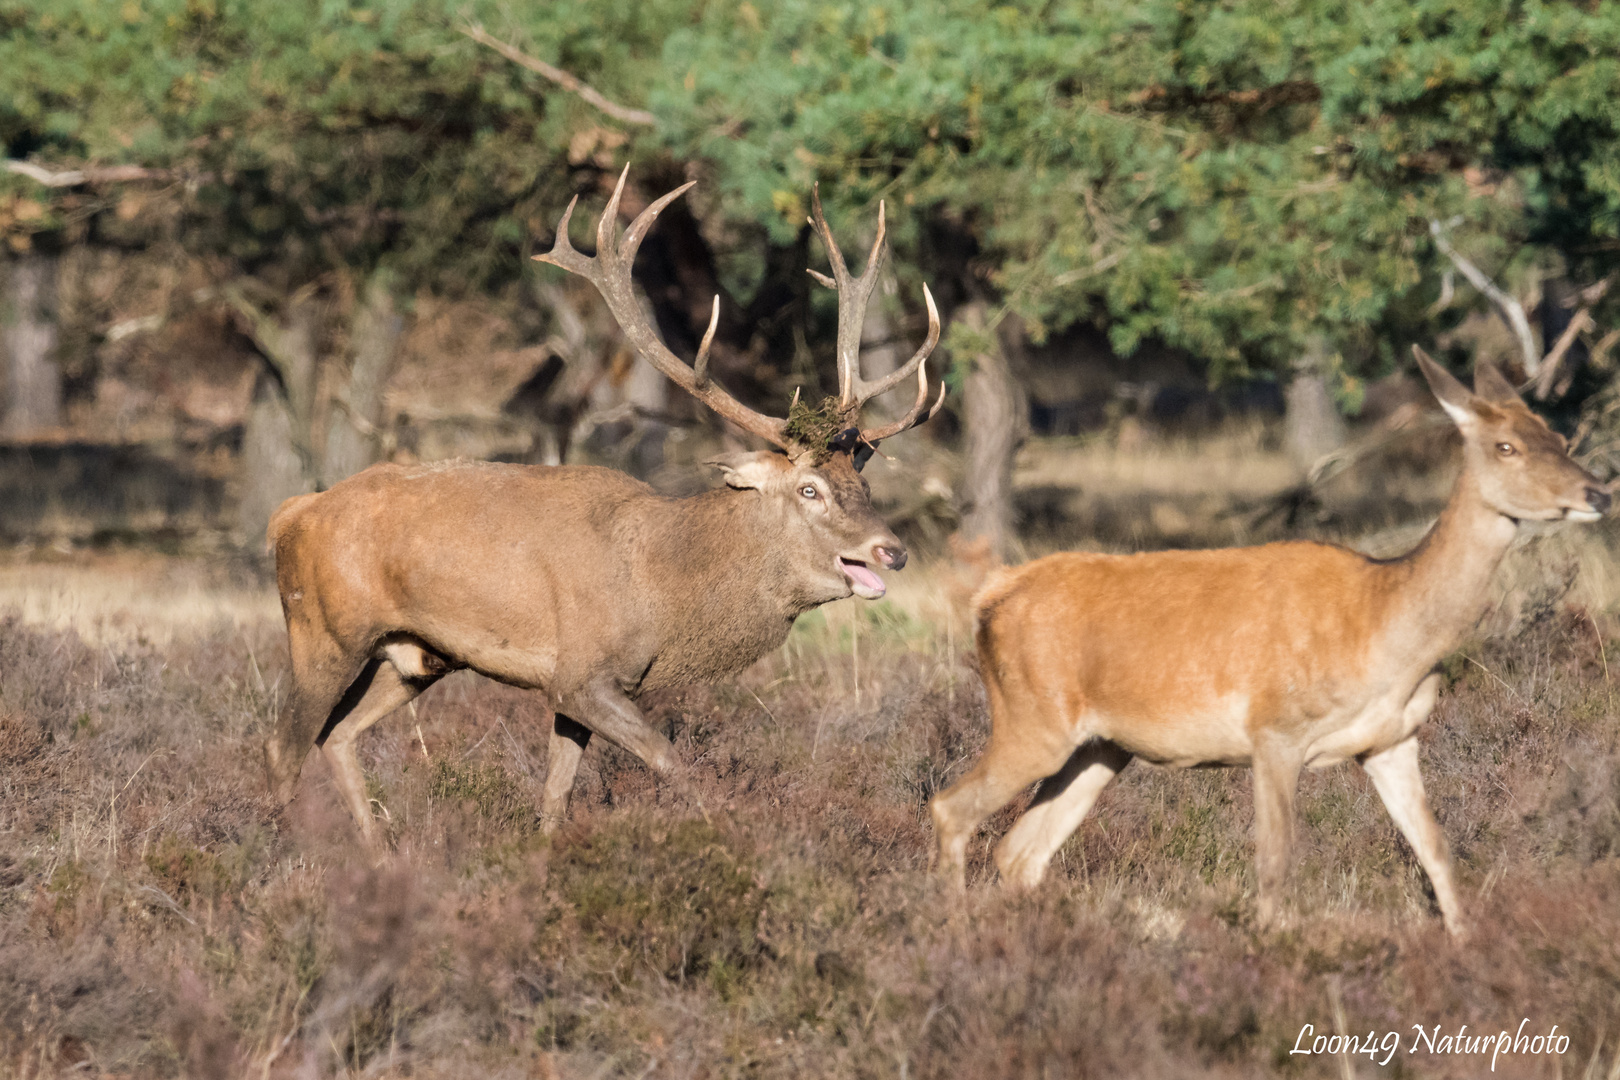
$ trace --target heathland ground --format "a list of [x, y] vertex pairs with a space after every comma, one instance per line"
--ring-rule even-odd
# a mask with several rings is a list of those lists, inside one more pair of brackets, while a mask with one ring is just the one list
[[[1463, 948], [1447, 942], [1424, 878], [1363, 775], [1349, 767], [1305, 775], [1285, 926], [1255, 928], [1248, 772], [1127, 769], [1031, 896], [991, 889], [988, 851], [1018, 806], [1000, 815], [972, 847], [969, 895], [958, 899], [930, 878], [926, 800], [974, 761], [987, 732], [964, 601], [975, 573], [941, 553], [896, 575], [884, 602], [842, 601], [802, 620], [787, 645], [731, 683], [660, 694], [644, 703], [690, 767], [703, 808], [655, 785], [640, 763], [606, 746], [587, 752], [568, 825], [547, 841], [534, 828], [549, 716], [538, 697], [458, 673], [365, 737], [361, 753], [394, 853], [376, 867], [362, 855], [318, 756], [309, 762], [298, 801], [282, 812], [267, 798], [257, 748], [289, 685], [283, 628], [263, 571], [245, 563], [129, 552], [15, 552], [0, 567], [0, 1076], [836, 1077], [1481, 1076], [1491, 1056], [1454, 1052], [1496, 1032], [1567, 1036], [1562, 1055], [1508, 1047], [1494, 1062], [1497, 1076], [1620, 1077], [1620, 558], [1620, 531], [1609, 525], [1538, 532], [1511, 554], [1477, 638], [1444, 662], [1445, 690], [1422, 744], [1431, 800], [1453, 845], [1477, 937]], [[1241, 431], [1215, 443], [1129, 452], [1082, 443], [1026, 456], [1021, 475], [1030, 554], [1079, 537], [1108, 548], [1260, 540], [1286, 529], [1339, 536], [1381, 555], [1409, 546], [1442, 493], [1444, 476], [1382, 468], [1369, 498], [1280, 499], [1289, 470]], [[1290, 1053], [1340, 1033], [1357, 1036], [1359, 1055]]]

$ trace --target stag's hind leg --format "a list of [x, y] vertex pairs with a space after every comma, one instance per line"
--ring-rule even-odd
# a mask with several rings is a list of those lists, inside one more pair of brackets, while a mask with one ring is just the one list
[[356, 755], [355, 742], [364, 731], [396, 709], [406, 704], [437, 680], [438, 675], [407, 676], [388, 660], [373, 659], [334, 711], [320, 744], [334, 775], [336, 785], [366, 844], [376, 850], [381, 844], [366, 791], [364, 774]]
[[272, 794], [284, 805], [293, 798], [303, 762], [352, 684], [362, 672], [365, 665], [322, 630], [314, 629], [302, 621], [289, 621], [289, 636], [293, 684], [286, 704], [280, 712], [264, 747], [267, 777]]
[[1083, 821], [1103, 789], [1131, 761], [1131, 754], [1109, 741], [1091, 741], [1076, 749], [1064, 767], [1042, 783], [1031, 806], [1010, 830], [997, 849], [996, 863], [1005, 884], [1031, 889], [1040, 883], [1054, 854]]

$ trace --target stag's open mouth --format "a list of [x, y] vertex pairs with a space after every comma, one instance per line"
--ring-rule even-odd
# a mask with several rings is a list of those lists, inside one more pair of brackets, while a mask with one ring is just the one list
[[838, 562], [840, 568], [850, 583], [852, 590], [856, 595], [866, 599], [878, 599], [886, 593], [886, 587], [882, 579], [868, 567], [864, 561], [839, 557]]

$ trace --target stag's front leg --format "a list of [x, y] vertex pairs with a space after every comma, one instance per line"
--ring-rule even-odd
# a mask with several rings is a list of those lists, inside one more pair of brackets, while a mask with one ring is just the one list
[[[706, 818], [707, 812], [691, 787], [671, 742], [650, 726], [634, 703], [612, 679], [600, 679], [576, 691], [558, 695], [557, 709], [612, 743], [634, 754], [650, 767], [661, 780], [669, 782], [691, 796]], [[552, 786], [548, 778], [548, 794]]]
[[549, 834], [566, 819], [568, 801], [582, 755], [592, 735], [591, 729], [560, 713], [556, 713], [548, 753], [548, 770], [543, 794], [540, 818], [541, 832]]

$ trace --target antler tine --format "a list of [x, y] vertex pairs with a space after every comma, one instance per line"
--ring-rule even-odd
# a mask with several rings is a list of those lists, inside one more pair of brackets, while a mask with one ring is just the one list
[[857, 379], [855, 389], [855, 400], [862, 404], [893, 389], [921, 368], [924, 362], [937, 345], [941, 332], [941, 326], [936, 304], [927, 285], [923, 284], [923, 292], [929, 319], [928, 330], [925, 340], [906, 363], [889, 374], [871, 383]]
[[[832, 287], [837, 288], [848, 276], [846, 263], [826, 221], [819, 195], [819, 182], [812, 187], [812, 212], [809, 221], [826, 246], [836, 282]], [[817, 278], [823, 278], [818, 273]]]
[[566, 232], [577, 198], [571, 201], [560, 222], [552, 251], [532, 258], [564, 268], [591, 281], [597, 287], [627, 339], [652, 366], [725, 419], [784, 450], [797, 449], [785, 433], [786, 421], [751, 410], [711, 381], [707, 373], [708, 355], [718, 326], [719, 300], [715, 298], [709, 325], [702, 341], [694, 367], [688, 365], [667, 348], [651, 325], [635, 291], [631, 271], [637, 249], [661, 211], [692, 186], [691, 182], [661, 197], [642, 211], [619, 242], [614, 243], [617, 211], [629, 169], [624, 170], [597, 226], [598, 253], [588, 258], [573, 248]]
[[621, 252], [628, 262], [633, 263], [636, 254], [647, 233], [663, 210], [687, 191], [696, 185], [696, 181], [690, 181], [667, 193], [649, 205], [639, 214], [625, 234], [621, 243]]
[[597, 257], [610, 271], [616, 262], [617, 251], [613, 239], [617, 224], [619, 204], [627, 178], [629, 166], [627, 163], [619, 177], [614, 190], [598, 221], [597, 232]]
[[927, 401], [928, 391], [926, 367], [918, 367], [918, 397], [906, 415], [890, 424], [872, 429], [863, 429], [860, 434], [861, 440], [874, 446], [881, 440], [891, 437], [933, 418], [943, 405], [947, 390], [946, 386], [942, 381], [939, 394], [931, 408], [923, 416], [922, 411]]
[[534, 260], [547, 262], [589, 278], [592, 260], [578, 252], [572, 245], [568, 232], [568, 227], [579, 198], [576, 194], [570, 201], [559, 222], [552, 250], [548, 253], [533, 256]]
[[695, 384], [700, 389], [706, 388], [709, 383], [707, 372], [707, 365], [709, 357], [709, 351], [717, 330], [720, 307], [720, 298], [717, 293], [713, 299], [711, 318], [701, 343], [693, 365]]
[[817, 185], [813, 190], [811, 224], [824, 243], [833, 273], [832, 281], [814, 271], [810, 271], [822, 284], [831, 286], [839, 292], [839, 311], [837, 349], [840, 388], [839, 401], [842, 406], [856, 406], [865, 399], [860, 396], [859, 350], [868, 301], [877, 280], [886, 251], [886, 218], [884, 204], [880, 201], [878, 226], [867, 264], [859, 279], [852, 277], [823, 213]]

